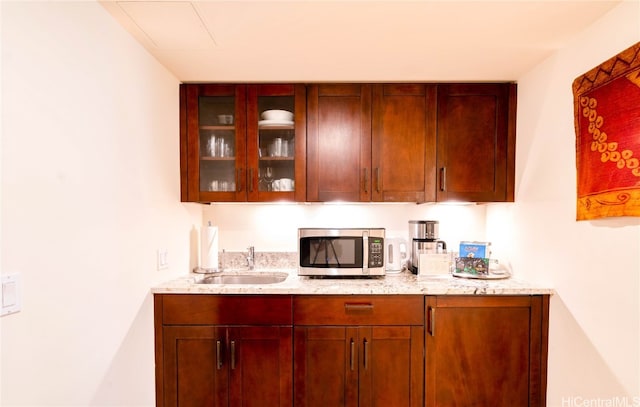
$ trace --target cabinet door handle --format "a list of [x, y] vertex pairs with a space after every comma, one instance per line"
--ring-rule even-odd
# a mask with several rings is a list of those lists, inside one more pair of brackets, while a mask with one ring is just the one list
[[375, 188], [377, 193], [381, 192], [380, 191], [380, 183], [379, 168], [375, 168]]
[[253, 192], [253, 168], [249, 168], [248, 174], [248, 178], [247, 183], [249, 192]]
[[369, 369], [368, 368], [369, 356], [369, 343], [366, 338], [363, 341], [363, 365], [365, 370]]
[[368, 193], [368, 171], [367, 169], [363, 169], [364, 175], [364, 192], [367, 193]]
[[440, 191], [444, 192], [446, 189], [446, 167], [442, 167], [440, 170]]
[[350, 370], [353, 371], [355, 370], [355, 343], [353, 339], [354, 338], [351, 338], [350, 343]]
[[236, 366], [236, 345], [235, 341], [232, 340], [230, 343], [230, 348], [231, 358], [230, 365], [232, 370], [235, 370]]
[[429, 333], [431, 336], [435, 336], [435, 308], [433, 307], [429, 307], [429, 313], [428, 311], [429, 319]]
[[222, 345], [220, 340], [217, 340], [216, 343], [216, 362], [217, 370], [221, 370], [221, 369], [223, 365], [222, 360], [221, 347]]
[[242, 190], [242, 182], [241, 184], [242, 178], [242, 169], [240, 168], [237, 169], [236, 180], [236, 192], [241, 192]]

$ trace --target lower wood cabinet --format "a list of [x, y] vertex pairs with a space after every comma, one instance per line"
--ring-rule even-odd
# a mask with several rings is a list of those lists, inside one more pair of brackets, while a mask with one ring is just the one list
[[427, 329], [426, 340], [425, 407], [476, 406], [508, 407], [519, 406], [541, 407], [546, 405], [546, 377], [547, 355], [548, 313], [549, 296], [438, 296], [426, 298]]
[[155, 295], [156, 323], [156, 406], [199, 406], [292, 407], [292, 353], [291, 298], [287, 296], [220, 296], [198, 295]]
[[180, 406], [291, 406], [291, 327], [258, 327], [171, 326], [163, 328], [164, 368], [164, 385], [165, 405]]
[[353, 295], [245, 295], [155, 294], [156, 406], [361, 407], [452, 407], [456, 406], [473, 407], [542, 407], [546, 405], [546, 378], [549, 295], [487, 296]]
[[313, 407], [368, 406], [420, 407], [423, 403], [422, 386], [424, 359], [424, 296], [295, 296], [294, 301], [294, 400], [296, 406]]

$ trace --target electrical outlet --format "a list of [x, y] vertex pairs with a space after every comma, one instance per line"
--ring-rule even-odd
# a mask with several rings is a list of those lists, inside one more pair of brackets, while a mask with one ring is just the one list
[[168, 268], [169, 267], [168, 260], [168, 249], [158, 249], [157, 252], [157, 270], [163, 270]]

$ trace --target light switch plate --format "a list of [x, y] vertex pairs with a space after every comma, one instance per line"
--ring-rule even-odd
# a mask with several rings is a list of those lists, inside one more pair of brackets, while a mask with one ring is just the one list
[[16, 313], [21, 310], [21, 291], [22, 287], [21, 282], [21, 277], [20, 273], [14, 273], [12, 274], [2, 275], [0, 278], [1, 285], [0, 294], [1, 298], [0, 303], [0, 316]]
[[157, 270], [163, 270], [168, 268], [169, 267], [168, 262], [168, 249], [164, 248], [157, 250]]

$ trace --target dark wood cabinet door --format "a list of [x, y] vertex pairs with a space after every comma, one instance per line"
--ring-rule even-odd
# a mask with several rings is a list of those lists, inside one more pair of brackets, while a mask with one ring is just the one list
[[437, 163], [438, 177], [437, 201], [456, 200], [481, 202], [514, 200], [515, 136], [516, 84], [438, 84], [437, 145]]
[[181, 84], [180, 89], [180, 134], [181, 198], [182, 202], [247, 201], [245, 180], [246, 162], [246, 86], [226, 84]]
[[255, 327], [193, 326], [171, 326], [163, 328], [164, 344], [164, 406], [197, 406], [292, 407], [292, 328], [272, 326]]
[[292, 407], [292, 380], [293, 376], [292, 371], [292, 327], [283, 327], [271, 326], [259, 327], [230, 327], [228, 332], [229, 366], [229, 380], [230, 406], [245, 407]]
[[364, 84], [315, 84], [309, 86], [307, 90], [307, 201], [311, 202], [339, 200], [357, 202], [371, 200], [371, 86]]
[[312, 327], [296, 327], [294, 343], [295, 352], [294, 363], [294, 395], [295, 405], [309, 407], [340, 406], [378, 407], [395, 406], [418, 407], [423, 405], [423, 393], [424, 333], [423, 326], [377, 326], [355, 327], [316, 326]]
[[488, 297], [471, 297], [440, 296], [427, 298], [426, 368], [425, 375], [425, 407], [479, 406], [511, 407], [516, 406], [532, 406], [541, 407], [545, 405], [546, 378], [546, 353], [547, 345], [545, 328], [548, 320], [548, 296]]
[[436, 127], [436, 85], [418, 84], [381, 84], [373, 86], [372, 165], [372, 201], [399, 202], [435, 202], [435, 187], [436, 173], [435, 169]]
[[158, 401], [157, 405], [163, 405], [167, 407], [186, 406], [192, 406], [196, 407], [205, 406], [224, 407], [228, 406], [228, 380], [227, 361], [222, 358], [225, 353], [225, 329], [209, 326], [171, 326], [163, 328], [163, 357], [164, 371], [162, 376], [164, 391], [164, 403]]
[[311, 326], [307, 327], [294, 327], [294, 403], [296, 407], [324, 407], [328, 406], [339, 407], [343, 406], [358, 407], [358, 379], [357, 350], [358, 332], [356, 328], [340, 326]]
[[[249, 201], [305, 201], [306, 197], [306, 87], [302, 84], [258, 84], [247, 86], [247, 192]], [[294, 114], [293, 120], [280, 122], [264, 119], [263, 113], [268, 110], [285, 110]], [[281, 179], [294, 181], [291, 185], [285, 185]], [[280, 147], [276, 153], [274, 147], [277, 139]]]
[[360, 372], [359, 381], [360, 407], [384, 407], [388, 406], [407, 407], [423, 407], [424, 330], [423, 326], [373, 326], [373, 327], [359, 327], [359, 338]]
[[158, 294], [154, 297], [154, 312], [156, 363], [156, 406], [237, 406], [292, 407], [293, 362], [292, 335], [292, 297], [284, 295], [216, 295]]

